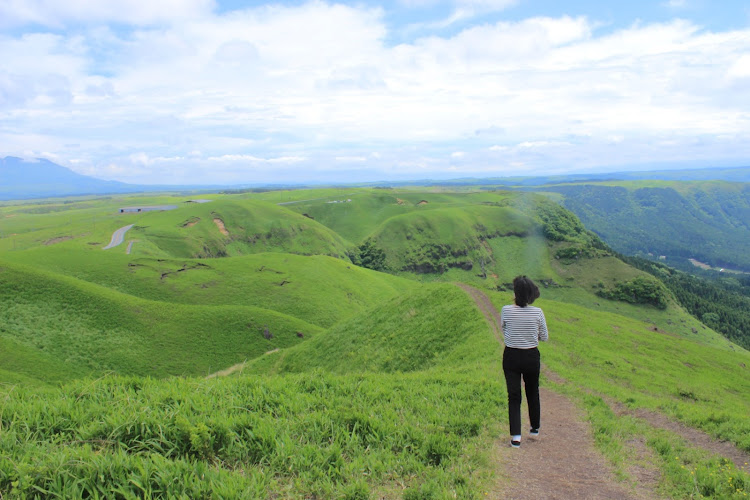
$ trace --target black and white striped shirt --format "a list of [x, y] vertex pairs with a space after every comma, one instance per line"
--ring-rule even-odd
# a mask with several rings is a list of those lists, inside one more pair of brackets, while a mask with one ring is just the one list
[[543, 312], [540, 308], [532, 306], [520, 307], [516, 305], [507, 305], [502, 307], [501, 314], [501, 323], [504, 335], [505, 346], [520, 349], [530, 349], [538, 346], [539, 341], [548, 341], [548, 334], [546, 322]]

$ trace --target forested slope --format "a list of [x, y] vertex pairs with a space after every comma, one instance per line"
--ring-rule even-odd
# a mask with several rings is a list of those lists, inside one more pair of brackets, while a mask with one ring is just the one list
[[747, 250], [750, 243], [750, 183], [696, 182], [639, 181], [631, 182], [546, 186], [542, 190], [564, 194], [563, 205], [577, 215], [588, 229], [595, 231], [614, 249], [626, 255], [665, 256], [668, 264], [687, 268], [690, 257], [717, 267], [724, 267], [750, 271], [750, 254]]

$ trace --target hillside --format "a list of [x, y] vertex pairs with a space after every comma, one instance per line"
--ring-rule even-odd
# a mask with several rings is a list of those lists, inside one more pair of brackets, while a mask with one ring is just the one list
[[[506, 395], [501, 373], [501, 347], [487, 306], [496, 309], [511, 301], [510, 280], [526, 273], [542, 286], [541, 300], [551, 332], [550, 344], [541, 346], [545, 386], [581, 406], [567, 417], [589, 422], [603, 469], [613, 469], [624, 491], [633, 491], [639, 478], [630, 467], [635, 462], [659, 482], [649, 491], [680, 499], [693, 494], [737, 499], [750, 490], [750, 478], [740, 465], [685, 442], [677, 431], [656, 427], [638, 415], [649, 411], [705, 432], [741, 453], [750, 452], [748, 353], [689, 315], [659, 278], [625, 263], [571, 213], [542, 195], [507, 191], [437, 192], [419, 188], [304, 191], [210, 195], [203, 204], [178, 195], [44, 201], [0, 205], [0, 454], [0, 496], [105, 497], [117, 492], [124, 497], [435, 498], [488, 498], [509, 482], [503, 466], [514, 458], [504, 446]], [[120, 213], [121, 206], [176, 205], [169, 211]], [[121, 245], [103, 251], [114, 230], [133, 224]], [[554, 432], [554, 415], [548, 415], [547, 432]], [[355, 264], [382, 265], [380, 272]]]
[[[59, 369], [52, 370], [60, 362], [71, 369], [66, 371], [71, 374], [99, 374], [109, 371], [125, 374], [158, 376], [206, 374], [240, 361], [259, 356], [268, 351], [303, 341], [296, 333], [302, 331], [308, 338], [320, 333], [320, 328], [302, 320], [277, 312], [252, 306], [218, 305], [214, 306], [177, 304], [141, 299], [72, 278], [15, 264], [1, 263], [0, 268], [0, 338], [8, 340], [7, 346], [21, 345], [24, 350], [12, 349], [21, 353], [34, 349], [37, 355], [17, 356], [16, 364], [35, 363], [44, 358], [44, 364], [36, 367], [35, 378], [46, 381], [60, 380]], [[15, 370], [28, 375], [33, 367], [24, 364]], [[274, 337], [266, 339], [263, 334], [267, 326]]]
[[615, 250], [623, 254], [658, 257], [664, 256], [668, 264], [685, 269], [692, 267], [688, 260], [693, 259], [714, 267], [750, 271], [750, 256], [746, 250], [750, 241], [750, 183], [698, 182], [677, 183], [648, 181], [626, 183], [608, 183], [562, 186], [546, 186], [543, 190], [564, 194], [563, 205], [577, 215], [586, 227], [594, 231]]

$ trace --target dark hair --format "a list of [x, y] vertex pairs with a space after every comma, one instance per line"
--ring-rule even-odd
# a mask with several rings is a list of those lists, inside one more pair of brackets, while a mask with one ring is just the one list
[[524, 307], [533, 303], [540, 295], [539, 289], [533, 282], [533, 281], [524, 275], [525, 276], [517, 276], [513, 281], [513, 285], [515, 296], [515, 302], [517, 306]]

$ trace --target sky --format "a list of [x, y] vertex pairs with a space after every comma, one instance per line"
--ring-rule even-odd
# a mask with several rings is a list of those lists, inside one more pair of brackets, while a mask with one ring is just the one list
[[237, 184], [337, 182], [520, 176], [658, 169], [750, 166], [750, 5], [747, 1], [669, 0], [610, 2], [595, 0], [406, 0], [343, 2], [314, 1], [157, 0], [0, 0], [0, 157], [45, 158], [85, 175], [138, 184]]

